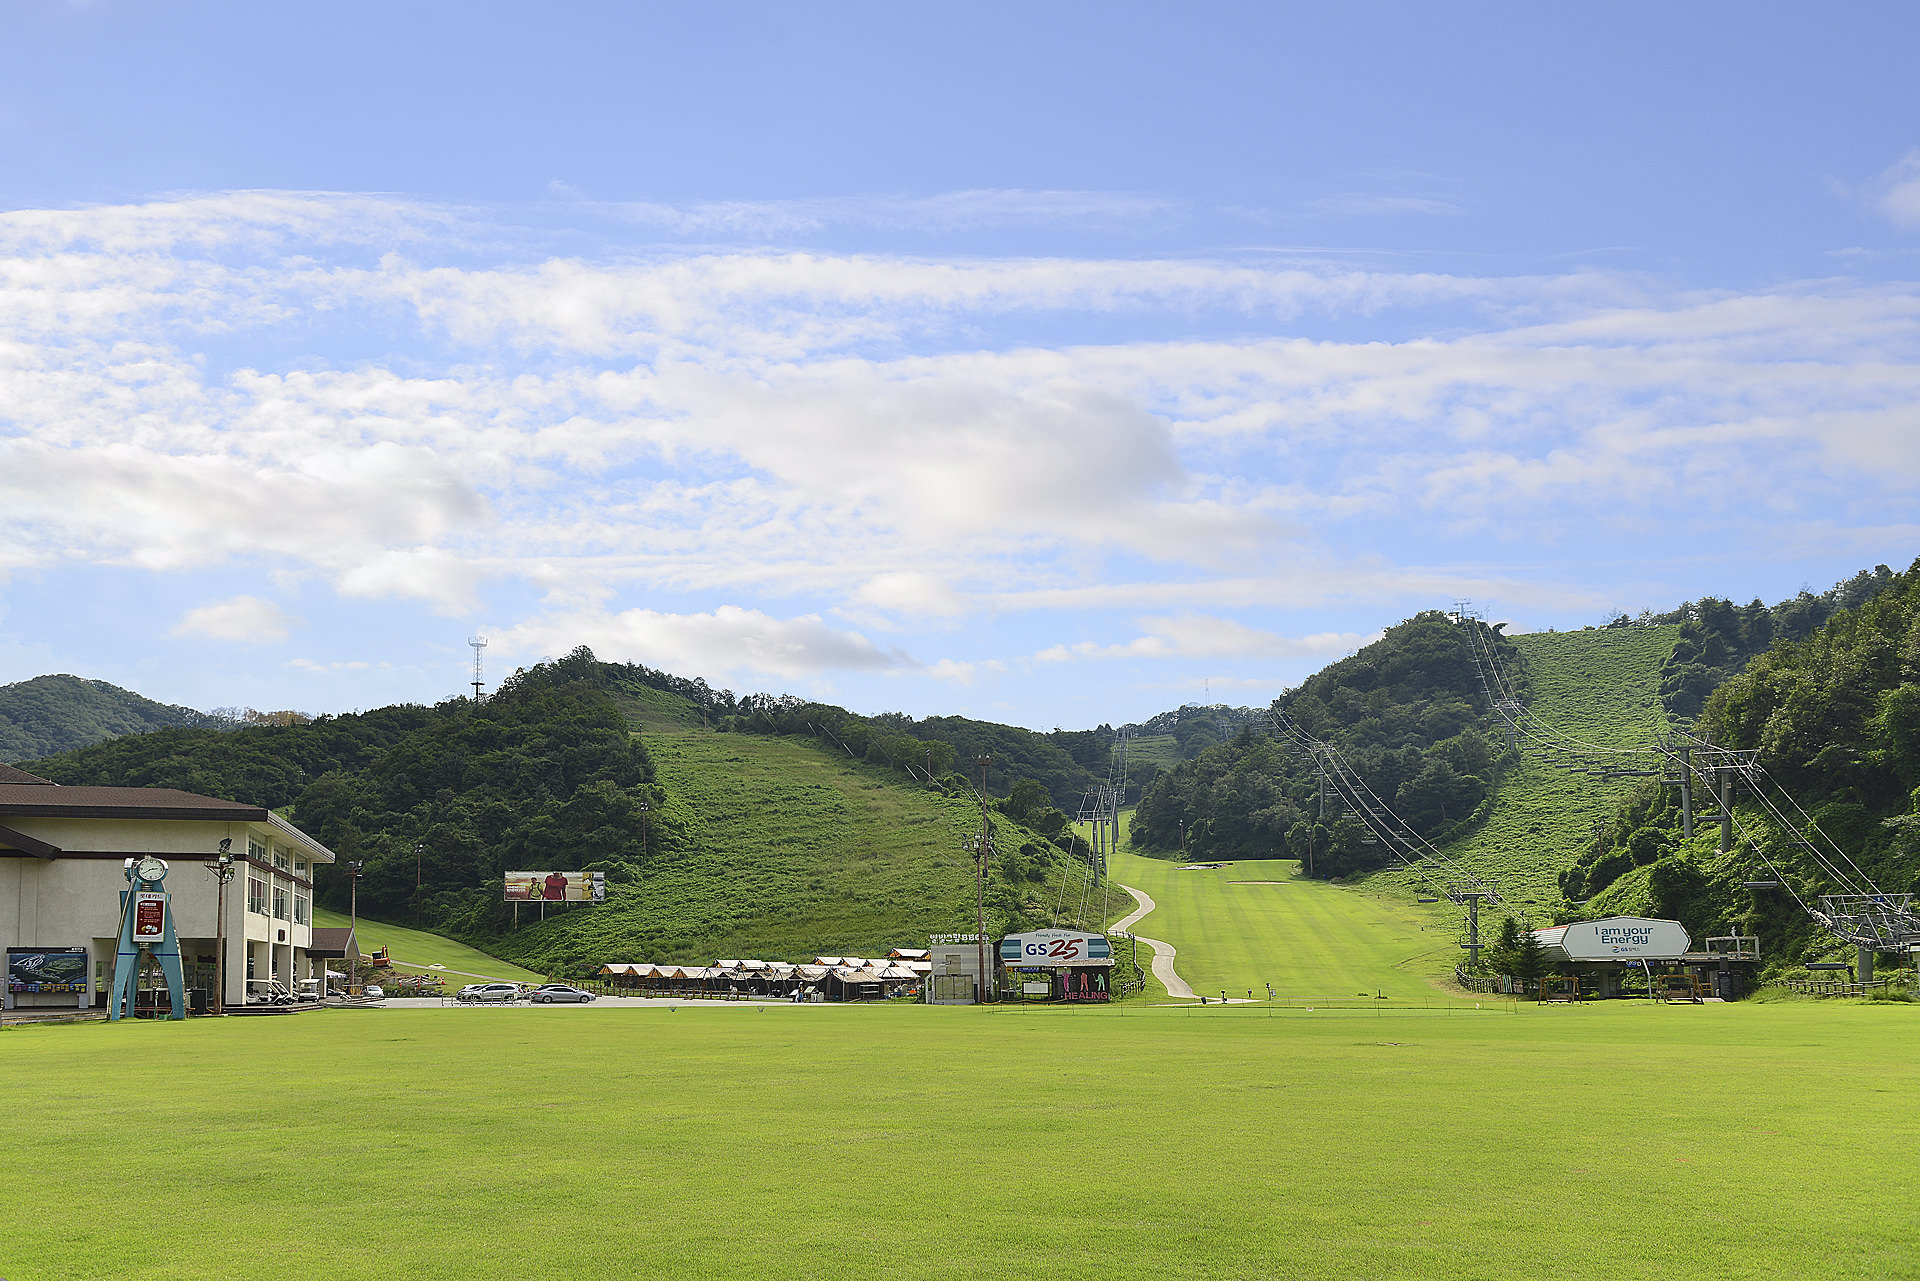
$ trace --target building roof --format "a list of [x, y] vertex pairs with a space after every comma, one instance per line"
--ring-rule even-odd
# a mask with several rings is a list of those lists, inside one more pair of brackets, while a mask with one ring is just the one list
[[311, 928], [311, 942], [306, 950], [311, 957], [338, 957], [359, 956], [354, 927], [316, 927]]
[[265, 822], [271, 817], [267, 809], [166, 788], [79, 786], [59, 786], [30, 782], [0, 781], [0, 816], [180, 819]]
[[0, 763], [0, 784], [12, 784], [46, 786], [57, 786], [52, 781], [19, 769], [9, 764]]

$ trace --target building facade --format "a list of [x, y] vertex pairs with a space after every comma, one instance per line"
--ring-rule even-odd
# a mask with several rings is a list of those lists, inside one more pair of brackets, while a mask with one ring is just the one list
[[[226, 1005], [239, 1004], [271, 979], [289, 986], [320, 974], [323, 963], [308, 954], [313, 942], [314, 871], [336, 859], [331, 851], [267, 809], [169, 789], [61, 786], [0, 765], [0, 948], [7, 960], [6, 1008], [104, 1005], [116, 954], [126, 859], [152, 854], [170, 864], [164, 887], [169, 893], [189, 990], [211, 992], [218, 983]], [[221, 976], [217, 965], [219, 882], [205, 865], [217, 856], [222, 840], [229, 841], [236, 871], [225, 892], [226, 970]], [[85, 948], [84, 982], [75, 981]], [[63, 973], [68, 981], [40, 981]]]

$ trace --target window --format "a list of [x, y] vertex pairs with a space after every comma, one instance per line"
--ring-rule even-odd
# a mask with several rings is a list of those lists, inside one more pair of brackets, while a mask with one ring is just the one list
[[247, 844], [247, 852], [249, 859], [259, 863], [265, 863], [268, 852], [266, 846], [249, 836]]
[[276, 884], [273, 889], [273, 916], [278, 919], [285, 920], [289, 918], [289, 895], [287, 889]]
[[308, 872], [308, 863], [303, 859], [297, 859], [294, 865], [296, 874], [305, 877]]
[[291, 865], [289, 857], [284, 847], [275, 846], [273, 852], [273, 862], [275, 867], [280, 870], [289, 870]]
[[267, 885], [265, 881], [249, 876], [247, 884], [247, 911], [264, 915], [267, 910]]
[[293, 919], [296, 924], [304, 925], [309, 923], [309, 902], [306, 896], [296, 894], [293, 903]]

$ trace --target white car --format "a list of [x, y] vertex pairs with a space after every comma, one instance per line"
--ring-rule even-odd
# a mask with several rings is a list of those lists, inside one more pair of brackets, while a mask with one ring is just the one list
[[519, 1000], [522, 994], [520, 984], [495, 982], [469, 985], [456, 992], [456, 1000], [465, 1003], [504, 1003]]

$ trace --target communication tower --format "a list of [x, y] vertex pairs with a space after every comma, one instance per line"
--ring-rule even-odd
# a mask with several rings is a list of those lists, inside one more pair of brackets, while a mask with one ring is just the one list
[[469, 639], [468, 643], [474, 650], [472, 686], [474, 691], [474, 700], [476, 704], [482, 702], [483, 674], [482, 652], [489, 642], [481, 635]]

